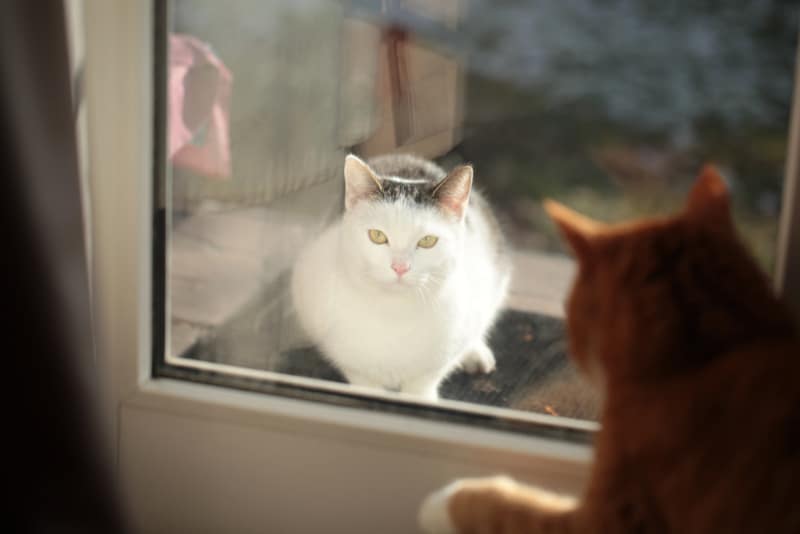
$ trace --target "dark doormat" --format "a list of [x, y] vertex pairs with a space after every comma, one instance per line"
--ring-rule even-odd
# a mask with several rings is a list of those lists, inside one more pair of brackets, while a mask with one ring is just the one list
[[[500, 317], [491, 335], [489, 343], [494, 352], [497, 364], [495, 371], [490, 374], [469, 374], [463, 371], [454, 372], [440, 387], [440, 395], [444, 398], [499, 407], [503, 407], [582, 419], [596, 419], [598, 412], [598, 398], [594, 389], [580, 378], [568, 358], [563, 320], [543, 315], [507, 310]], [[281, 373], [345, 383], [344, 376], [313, 347], [286, 351], [262, 368]], [[225, 363], [228, 358], [223, 352], [229, 349], [229, 344], [221, 342], [212, 335], [200, 341], [186, 353], [184, 357]], [[252, 336], [252, 340], [238, 339], [238, 346], [265, 347], [259, 331], [238, 329], [238, 336]], [[236, 321], [246, 323], [251, 313], [245, 311]]]

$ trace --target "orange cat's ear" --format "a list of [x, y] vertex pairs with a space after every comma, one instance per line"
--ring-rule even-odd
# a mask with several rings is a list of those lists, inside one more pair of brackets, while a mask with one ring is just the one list
[[544, 201], [544, 209], [559, 228], [562, 234], [570, 245], [578, 259], [586, 259], [590, 254], [594, 239], [600, 232], [605, 225], [595, 221], [576, 212], [557, 202], [548, 199]]
[[730, 210], [730, 200], [727, 186], [715, 167], [711, 165], [705, 165], [688, 196], [686, 212], [689, 216], [703, 224], [711, 225], [719, 229], [731, 229], [733, 225]]

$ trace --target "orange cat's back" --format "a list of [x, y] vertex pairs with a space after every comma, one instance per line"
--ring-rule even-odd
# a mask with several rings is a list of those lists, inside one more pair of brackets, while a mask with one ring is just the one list
[[708, 167], [698, 181], [683, 212], [673, 217], [593, 229], [582, 220], [564, 230], [576, 251], [581, 268], [567, 309], [574, 357], [588, 370], [600, 368], [607, 399], [601, 421], [596, 470], [615, 475], [594, 478], [587, 505], [613, 531], [625, 532], [636, 525], [620, 524], [620, 514], [602, 503], [622, 497], [651, 530], [671, 532], [800, 532], [800, 508], [792, 504], [800, 492], [800, 346], [792, 319], [735, 233], [725, 186], [714, 170]]
[[601, 534], [656, 533], [695, 534], [800, 533], [800, 343], [794, 321], [738, 238], [732, 218], [727, 189], [715, 169], [706, 167], [691, 192], [685, 209], [676, 215], [611, 225], [593, 221], [551, 201], [546, 207], [572, 249], [579, 267], [566, 308], [571, 356], [579, 368], [605, 393], [592, 473], [586, 492], [578, 502], [561, 501], [548, 492], [502, 479], [459, 480], [427, 500], [422, 515], [429, 532]]
[[609, 399], [602, 432], [598, 439], [597, 471], [614, 470], [615, 477], [594, 480], [587, 500], [600, 522], [609, 526], [609, 532], [627, 532], [628, 527], [615, 511], [606, 507], [609, 499], [620, 500], [649, 516], [647, 523], [662, 525], [664, 532], [696, 533], [719, 532], [800, 532], [800, 508], [794, 505], [800, 490], [800, 359], [800, 345], [792, 340], [759, 343], [731, 352], [689, 375], [680, 375], [656, 384], [619, 389]]

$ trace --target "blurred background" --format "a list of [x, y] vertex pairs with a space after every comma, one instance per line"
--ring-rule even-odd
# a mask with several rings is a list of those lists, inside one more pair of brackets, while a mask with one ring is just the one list
[[[172, 7], [169, 101], [172, 175], [169, 185], [173, 222], [170, 275], [172, 355], [180, 355], [199, 340], [213, 334], [218, 348], [199, 356], [262, 369], [276, 369], [275, 358], [304, 342], [291, 321], [291, 306], [283, 289], [290, 264], [303, 245], [342, 211], [342, 160], [349, 151], [367, 157], [389, 152], [414, 152], [448, 167], [468, 161], [476, 167], [476, 185], [489, 196], [515, 249], [516, 274], [509, 309], [559, 318], [573, 269], [539, 203], [550, 196], [590, 215], [609, 221], [667, 211], [679, 204], [702, 163], [716, 163], [733, 189], [737, 224], [754, 255], [768, 273], [773, 269], [800, 14], [798, 3], [786, 0], [663, 2], [652, 0], [563, 0], [555, 3], [520, 0], [241, 0], [225, 4], [212, 0], [175, 0]], [[229, 319], [250, 304], [247, 321], [231, 328]], [[225, 349], [218, 347], [225, 328], [232, 329]], [[244, 332], [262, 332], [246, 347]]]
[[174, 29], [208, 42], [233, 75], [230, 126], [233, 172], [230, 181], [213, 182], [200, 176], [178, 176], [174, 206], [190, 210], [206, 200], [255, 204], [267, 202], [292, 189], [340, 177], [342, 153], [352, 150], [368, 155], [397, 150], [418, 152], [451, 164], [464, 160], [475, 164], [479, 183], [509, 220], [513, 239], [520, 247], [559, 250], [537, 203], [543, 196], [554, 196], [597, 216], [612, 220], [666, 209], [679, 198], [703, 161], [719, 163], [734, 190], [741, 228], [764, 268], [772, 269], [776, 218], [779, 208], [800, 7], [793, 1], [712, 2], [594, 1], [529, 2], [524, 0], [426, 0], [378, 1], [293, 0], [243, 1], [223, 6], [216, 1], [175, 1]]

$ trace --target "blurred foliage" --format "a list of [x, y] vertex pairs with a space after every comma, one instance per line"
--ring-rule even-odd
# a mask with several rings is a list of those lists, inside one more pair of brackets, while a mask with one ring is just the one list
[[800, 10], [796, 2], [765, 1], [736, 4], [709, 1], [680, 3], [575, 0], [536, 5], [520, 1], [506, 0], [501, 11], [491, 2], [473, 1], [465, 24], [468, 40], [464, 141], [453, 156], [476, 164], [478, 185], [489, 194], [507, 224], [513, 242], [521, 248], [563, 250], [539, 203], [545, 197], [553, 197], [595, 218], [612, 221], [670, 211], [680, 205], [698, 170], [706, 161], [716, 164], [728, 181], [733, 194], [738, 227], [761, 265], [771, 273], [774, 262]]
[[[230, 124], [235, 176], [230, 182], [188, 181], [183, 196], [190, 197], [189, 186], [199, 188], [197, 196], [251, 203], [266, 202], [304, 184], [337, 177], [341, 171], [341, 131], [354, 123], [371, 125], [371, 85], [367, 82], [347, 100], [366, 105], [343, 109], [340, 94], [350, 94], [341, 70], [343, 19], [364, 16], [372, 24], [406, 28], [416, 41], [464, 64], [463, 142], [442, 160], [445, 165], [464, 159], [477, 166], [477, 183], [496, 203], [517, 247], [563, 251], [539, 204], [543, 197], [553, 197], [598, 218], [610, 221], [671, 210], [680, 203], [702, 163], [715, 162], [732, 187], [738, 225], [763, 267], [772, 270], [781, 197], [800, 8], [797, 0], [778, 0], [665, 2], [654, 0], [561, 0], [557, 2], [531, 2], [527, 0], [466, 0], [457, 29], [438, 23], [404, 0], [240, 0], [228, 6], [213, 0], [177, 2], [174, 27], [210, 42], [235, 75]], [[372, 81], [371, 62], [362, 75]]]

